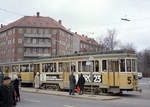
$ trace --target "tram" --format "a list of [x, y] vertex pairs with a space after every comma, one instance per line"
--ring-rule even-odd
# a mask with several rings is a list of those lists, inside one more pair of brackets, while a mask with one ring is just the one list
[[9, 76], [13, 79], [14, 75], [18, 75], [18, 73], [20, 73], [22, 78], [22, 83], [33, 83], [35, 75], [38, 71], [40, 74], [40, 82], [41, 86], [48, 87], [52, 87], [58, 89], [69, 89], [69, 76], [71, 72], [73, 72], [77, 81], [79, 77], [80, 74], [82, 73], [86, 81], [85, 85], [86, 89], [92, 85], [94, 89], [99, 90], [99, 92], [121, 93], [123, 91], [137, 91], [139, 90], [138, 85], [137, 62], [137, 57], [135, 53], [135, 52], [127, 50], [115, 50], [117, 51], [98, 52], [86, 53], [80, 54], [82, 53], [78, 53], [71, 55], [59, 56], [55, 56], [43, 58], [39, 58], [34, 60], [21, 61], [8, 63], [0, 63], [0, 69], [4, 74], [5, 76]]

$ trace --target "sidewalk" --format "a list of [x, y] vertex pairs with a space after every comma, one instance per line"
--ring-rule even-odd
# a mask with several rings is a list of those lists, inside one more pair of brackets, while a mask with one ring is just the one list
[[120, 99], [120, 97], [114, 96], [109, 96], [95, 95], [86, 95], [88, 94], [81, 95], [75, 94], [77, 95], [69, 95], [69, 93], [67, 92], [57, 91], [45, 90], [30, 88], [21, 88], [21, 91], [24, 92], [36, 93], [45, 94], [58, 96], [62, 96], [74, 98], [86, 99], [93, 100], [97, 100], [101, 101], [112, 100]]

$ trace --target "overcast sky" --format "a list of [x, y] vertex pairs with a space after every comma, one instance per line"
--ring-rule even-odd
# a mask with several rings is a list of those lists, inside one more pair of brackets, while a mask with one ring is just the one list
[[[72, 31], [77, 32], [81, 34], [89, 35], [90, 37], [97, 38], [102, 36], [100, 35], [105, 35], [107, 29], [113, 29], [113, 28], [117, 30], [118, 34], [117, 38], [123, 42], [124, 43], [133, 43], [137, 49], [138, 50], [142, 50], [148, 47], [150, 47], [150, 41], [149, 43], [150, 37], [150, 13], [149, 15], [150, 7], [150, 0], [1, 0], [0, 6], [0, 23], [5, 24], [7, 24], [25, 15], [29, 15], [33, 16], [38, 10], [40, 13], [40, 15], [44, 16], [48, 16], [53, 18], [57, 20], [61, 19], [64, 26], [69, 29], [69, 27]], [[123, 17], [130, 19], [131, 21], [129, 22], [125, 21], [121, 21], [121, 18], [125, 18]], [[5, 11], [1, 10], [2, 9], [6, 9]]]

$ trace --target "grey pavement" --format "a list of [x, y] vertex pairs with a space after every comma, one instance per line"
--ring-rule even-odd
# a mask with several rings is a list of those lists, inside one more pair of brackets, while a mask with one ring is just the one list
[[134, 92], [124, 92], [124, 94], [120, 96], [109, 96], [112, 97], [120, 97], [120, 99], [108, 100], [95, 100], [80, 98], [75, 98], [63, 96], [59, 96], [47, 94], [46, 93], [44, 94], [35, 93], [27, 92], [22, 92], [21, 95], [22, 100], [21, 101], [18, 105], [17, 107], [150, 107], [150, 85], [148, 81], [150, 80], [150, 79], [143, 79], [139, 81], [140, 85], [140, 86], [143, 90], [143, 92], [142, 93]]

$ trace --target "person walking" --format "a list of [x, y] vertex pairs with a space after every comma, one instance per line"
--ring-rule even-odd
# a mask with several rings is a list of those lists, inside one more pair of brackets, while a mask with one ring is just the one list
[[77, 86], [79, 86], [80, 89], [80, 93], [78, 94], [82, 95], [84, 90], [85, 78], [84, 79], [82, 72], [81, 74], [78, 81]]
[[70, 84], [69, 95], [76, 95], [74, 94], [75, 90], [76, 84], [75, 76], [73, 75], [73, 71], [70, 76], [69, 74], [69, 84], [70, 82], [69, 86]]
[[20, 82], [17, 76], [14, 76], [14, 78], [13, 85], [16, 93], [15, 97], [16, 95], [16, 99], [19, 103], [20, 101], [20, 95], [19, 88]]
[[39, 89], [40, 87], [40, 81], [39, 72], [37, 72], [34, 80], [34, 84], [36, 89]]
[[10, 84], [11, 80], [10, 77], [4, 77], [2, 85], [0, 87], [0, 107], [16, 107], [16, 102], [14, 93], [14, 89], [12, 85]]
[[2, 71], [0, 71], [0, 85], [1, 85], [3, 81], [4, 75]]

